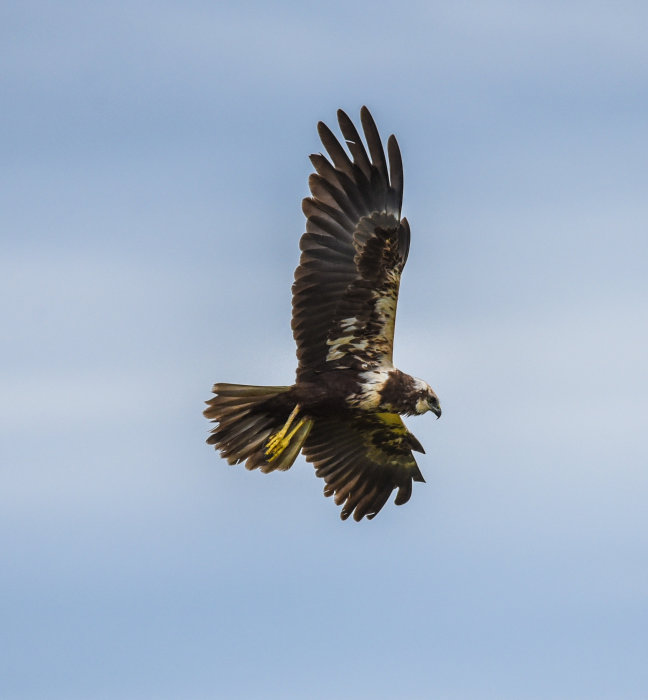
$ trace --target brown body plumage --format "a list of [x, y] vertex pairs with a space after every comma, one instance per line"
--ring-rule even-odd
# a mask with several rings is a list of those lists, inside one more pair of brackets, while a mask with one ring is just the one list
[[388, 139], [388, 164], [376, 126], [367, 108], [361, 108], [361, 119], [369, 154], [349, 117], [340, 110], [337, 118], [351, 158], [323, 122], [317, 128], [330, 160], [321, 154], [310, 156], [316, 172], [308, 179], [312, 195], [302, 203], [308, 224], [299, 244], [302, 252], [293, 287], [293, 332], [297, 345], [298, 368], [295, 385], [274, 388], [216, 383], [204, 414], [217, 424], [208, 439], [231, 464], [245, 462], [247, 468], [267, 471], [289, 469], [301, 450], [327, 484], [323, 493], [343, 505], [342, 518], [374, 518], [396, 487], [396, 504], [405, 503], [410, 498], [413, 481], [424, 481], [411, 450], [424, 451], [417, 439], [408, 431], [399, 415], [421, 414], [431, 409], [438, 417], [441, 412], [437, 397], [427, 383], [398, 371], [392, 364], [393, 337], [400, 277], [409, 252], [410, 231], [407, 219], [400, 219], [403, 185], [401, 155], [394, 135]]

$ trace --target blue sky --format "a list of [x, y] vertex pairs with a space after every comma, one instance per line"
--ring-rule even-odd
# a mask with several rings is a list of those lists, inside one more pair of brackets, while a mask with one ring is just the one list
[[[647, 6], [639, 2], [484, 2], [179, 3], [10, 2], [2, 8], [0, 309], [3, 325], [0, 425], [0, 696], [18, 700], [101, 700], [239, 698], [639, 699], [648, 696], [648, 509], [648, 282], [648, 81]], [[384, 137], [397, 133], [405, 165], [404, 211], [412, 226], [412, 247], [401, 290], [394, 359], [401, 368], [429, 381], [441, 398], [444, 416], [407, 422], [428, 451], [418, 461], [426, 478], [403, 508], [388, 504], [372, 522], [343, 522], [310, 466], [300, 459], [288, 473], [264, 475], [229, 466], [204, 442], [209, 428], [200, 411], [214, 381], [277, 384], [292, 382], [295, 360], [290, 324], [290, 286], [304, 224], [301, 209], [319, 118], [333, 126], [338, 106], [357, 119], [360, 105], [368, 104]]]

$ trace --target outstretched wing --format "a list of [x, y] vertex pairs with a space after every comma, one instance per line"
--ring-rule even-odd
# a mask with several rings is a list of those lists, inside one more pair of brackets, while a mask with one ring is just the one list
[[395, 504], [400, 505], [406, 503], [411, 495], [413, 481], [425, 482], [411, 451], [424, 451], [417, 439], [408, 431], [398, 414], [379, 413], [375, 414], [354, 414], [350, 416], [317, 418], [303, 448], [304, 455], [315, 467], [317, 476], [324, 478], [326, 485], [324, 491], [325, 496], [334, 495], [336, 504], [344, 504], [341, 514], [342, 519], [346, 519], [353, 513], [354, 520], [359, 521], [365, 516], [370, 520], [380, 511], [394, 489], [398, 488]]
[[400, 219], [403, 188], [402, 160], [397, 142], [393, 135], [388, 138], [388, 166], [378, 131], [368, 108], [362, 107], [361, 119], [369, 154], [352, 122], [342, 110], [338, 110], [338, 121], [351, 158], [327, 126], [320, 122], [318, 126], [319, 135], [331, 161], [321, 154], [310, 156], [316, 171], [308, 178], [312, 196], [303, 200], [303, 209], [307, 218], [306, 231], [299, 242], [302, 252], [293, 287], [293, 312], [292, 327], [297, 346], [299, 380], [306, 380], [316, 372], [340, 367], [363, 368], [373, 365], [391, 364], [395, 317], [400, 278], [409, 251], [410, 233], [406, 219]]

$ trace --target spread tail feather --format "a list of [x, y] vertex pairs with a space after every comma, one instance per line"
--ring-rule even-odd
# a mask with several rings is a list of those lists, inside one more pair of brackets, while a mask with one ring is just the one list
[[309, 417], [298, 417], [298, 406], [285, 395], [292, 387], [284, 386], [259, 386], [219, 383], [213, 386], [214, 397], [207, 401], [208, 408], [203, 412], [206, 417], [217, 424], [206, 443], [213, 445], [230, 464], [245, 462], [246, 469], [260, 468], [264, 472], [289, 469], [295, 461], [312, 426], [313, 420]]

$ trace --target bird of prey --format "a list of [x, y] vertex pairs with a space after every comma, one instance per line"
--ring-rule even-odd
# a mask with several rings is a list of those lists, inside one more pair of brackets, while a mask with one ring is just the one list
[[336, 116], [348, 153], [324, 123], [318, 123], [318, 133], [329, 158], [319, 153], [309, 157], [315, 170], [309, 177], [311, 196], [302, 200], [307, 228], [300, 241], [301, 256], [292, 289], [293, 299], [292, 329], [297, 348], [296, 382], [291, 386], [257, 386], [216, 383], [204, 415], [216, 424], [208, 440], [230, 464], [245, 462], [245, 467], [266, 472], [289, 469], [300, 452], [314, 465], [317, 476], [325, 480], [324, 494], [342, 506], [341, 518], [371, 519], [380, 511], [394, 489], [398, 489], [395, 502], [398, 506], [410, 500], [413, 481], [425, 481], [411, 451], [425, 452], [417, 439], [407, 429], [401, 417], [429, 412], [442, 415], [438, 397], [425, 381], [405, 374], [393, 366], [392, 359], [395, 319], [400, 280], [410, 247], [410, 226], [401, 215], [403, 180], [401, 153], [394, 135], [387, 140], [388, 161], [375, 123], [367, 107], [361, 108], [361, 121], [367, 149], [351, 119], [340, 109]]

